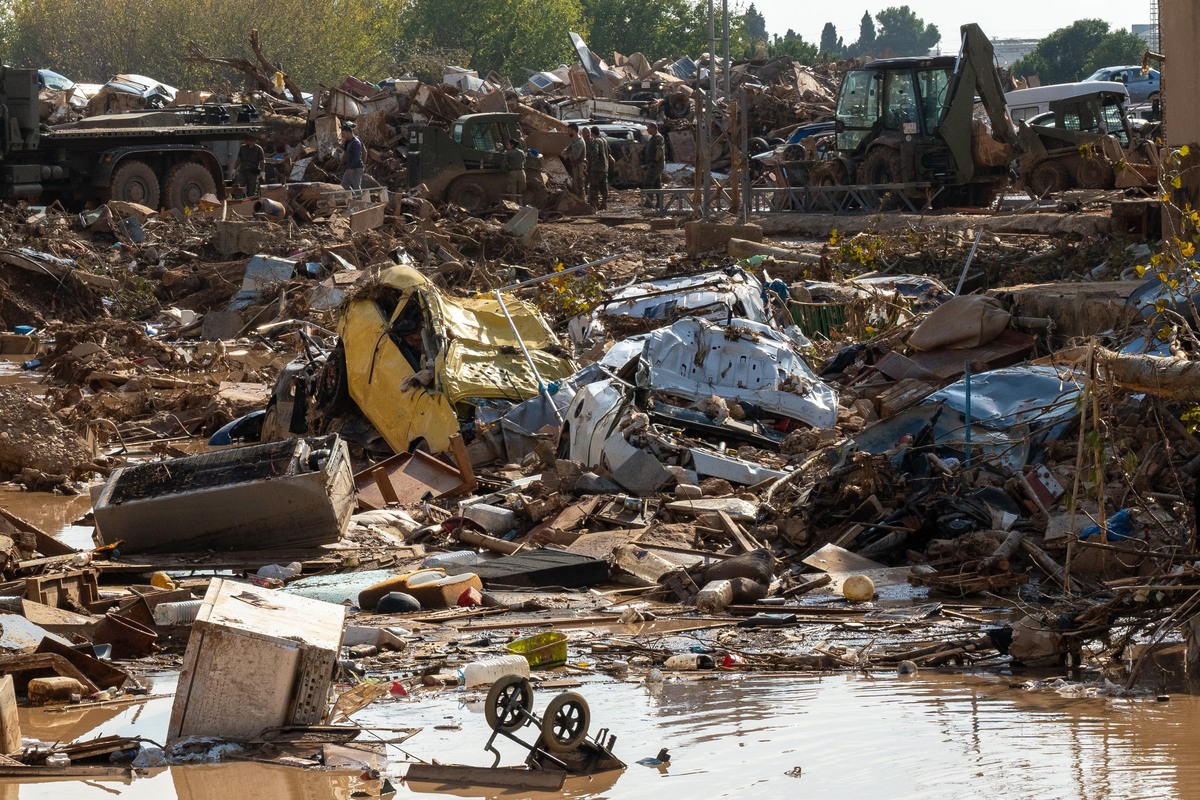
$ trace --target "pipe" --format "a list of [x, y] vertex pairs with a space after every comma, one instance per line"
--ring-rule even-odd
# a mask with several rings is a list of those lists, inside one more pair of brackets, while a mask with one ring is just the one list
[[502, 311], [537, 382], [539, 392], [548, 402], [561, 427], [564, 421], [562, 416], [539, 372], [504, 302], [501, 292], [498, 288], [494, 293], [497, 301]]

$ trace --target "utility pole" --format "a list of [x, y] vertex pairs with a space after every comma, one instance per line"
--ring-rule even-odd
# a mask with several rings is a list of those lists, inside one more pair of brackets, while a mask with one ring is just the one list
[[709, 215], [709, 198], [712, 180], [710, 135], [712, 127], [713, 109], [717, 88], [716, 65], [716, 45], [714, 0], [708, 0], [709, 80], [709, 90], [705, 99], [704, 129], [702, 139], [704, 146], [701, 162], [703, 166], [701, 209], [701, 217], [706, 220]]
[[724, 95], [728, 103], [731, 97], [730, 50], [730, 22], [728, 0], [722, 0], [723, 16], [723, 61]]

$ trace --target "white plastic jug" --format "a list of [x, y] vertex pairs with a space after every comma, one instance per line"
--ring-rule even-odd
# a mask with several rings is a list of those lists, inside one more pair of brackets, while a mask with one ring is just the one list
[[528, 678], [530, 674], [528, 660], [522, 655], [506, 655], [485, 658], [470, 663], [460, 670], [462, 677], [462, 683], [468, 688], [478, 686], [489, 686], [499, 679], [508, 675], [517, 675]]

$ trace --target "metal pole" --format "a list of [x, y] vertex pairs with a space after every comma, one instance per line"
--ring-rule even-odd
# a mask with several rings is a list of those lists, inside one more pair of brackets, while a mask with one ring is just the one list
[[537, 368], [503, 300], [501, 292], [498, 288], [494, 293], [497, 301], [503, 313], [506, 318], [531, 371], [537, 380], [538, 392], [546, 399], [560, 424], [564, 421]]
[[964, 464], [965, 468], [970, 468], [971, 462], [971, 431], [972, 417], [971, 400], [972, 396], [971, 385], [971, 375], [970, 366], [968, 362], [965, 369], [965, 426], [964, 440], [965, 444], [964, 453], [965, 457]]
[[724, 95], [728, 101], [731, 93], [730, 52], [730, 22], [728, 0], [722, 0], [723, 26], [723, 63]]
[[709, 196], [712, 178], [711, 173], [711, 145], [709, 138], [712, 124], [713, 110], [713, 105], [717, 88], [716, 67], [716, 49], [714, 0], [707, 0], [708, 16], [709, 90], [705, 102], [704, 127], [704, 142], [702, 192], [701, 204], [702, 208], [701, 214], [702, 218], [707, 219], [709, 214]]
[[740, 151], [742, 155], [743, 179], [741, 223], [746, 224], [750, 215], [752, 206], [752, 195], [751, 174], [748, 147], [749, 131], [748, 94], [744, 86], [739, 92]]
[[981, 228], [970, 250], [959, 280], [954, 293], [956, 296], [960, 293], [966, 278], [969, 268], [981, 239], [985, 231]]
[[548, 273], [544, 275], [502, 287], [498, 290], [507, 292], [519, 288], [539, 283], [548, 279], [574, 273], [584, 269], [604, 264], [623, 257], [627, 254], [618, 254], [571, 267], [560, 271]]

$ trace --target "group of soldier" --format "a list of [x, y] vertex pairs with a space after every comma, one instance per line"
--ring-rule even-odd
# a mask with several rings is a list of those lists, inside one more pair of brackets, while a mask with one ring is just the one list
[[[571, 122], [568, 127], [569, 143], [560, 156], [568, 173], [571, 192], [598, 210], [606, 210], [609, 196], [608, 176], [610, 167], [615, 163], [607, 137], [603, 135], [598, 126], [582, 126]], [[647, 124], [648, 137], [643, 147], [641, 159], [643, 170], [642, 186], [645, 194], [643, 206], [661, 209], [663, 205], [662, 181], [666, 160], [665, 139], [654, 122]]]

